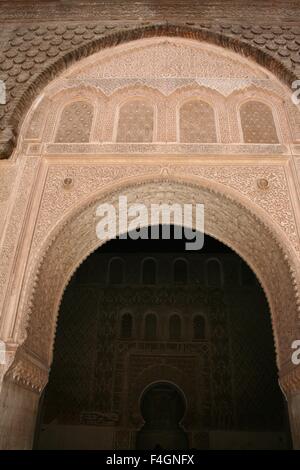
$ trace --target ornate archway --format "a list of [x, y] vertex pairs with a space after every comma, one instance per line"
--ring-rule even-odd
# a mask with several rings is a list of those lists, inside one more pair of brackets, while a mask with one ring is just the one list
[[[291, 363], [291, 343], [300, 336], [299, 319], [299, 239], [298, 234], [293, 173], [287, 176], [288, 144], [292, 143], [298, 131], [294, 110], [284, 106], [278, 97], [286, 97], [286, 89], [265, 71], [251, 62], [217, 48], [184, 40], [172, 41], [168, 38], [157, 38], [123, 46], [87, 59], [49, 86], [26, 115], [15, 157], [19, 174], [13, 195], [14, 204], [8, 214], [3, 260], [9, 260], [3, 269], [1, 289], [5, 292], [1, 333], [8, 345], [10, 360], [2, 371], [1, 405], [4, 411], [1, 418], [1, 447], [30, 448], [38, 398], [47, 381], [51, 360], [57, 313], [63, 292], [72, 274], [84, 259], [102, 244], [96, 237], [96, 207], [103, 202], [117, 204], [119, 195], [127, 195], [128, 203], [142, 201], [147, 207], [152, 203], [205, 203], [205, 231], [232, 248], [246, 261], [256, 274], [266, 294], [270, 306], [280, 383], [289, 396], [295, 446], [299, 446], [299, 368]], [[277, 143], [266, 141], [243, 142], [240, 118], [236, 111], [244, 98], [252, 99], [257, 89], [270, 106], [270, 126], [279, 138]], [[211, 120], [212, 140], [204, 144], [194, 141], [181, 143], [178, 131], [181, 121], [179, 104], [187, 98], [194, 98], [215, 107], [214, 113], [208, 112], [216, 121]], [[124, 141], [124, 135], [132, 138], [131, 130], [127, 129], [120, 142], [115, 131], [123, 104], [128, 98], [155, 100], [155, 109], [150, 120], [147, 106], [140, 107], [146, 130], [152, 124], [154, 141]], [[181, 75], [176, 82], [172, 74], [172, 60], [167, 64], [170, 75], [167, 83], [159, 78], [170, 50], [178, 60], [188, 50], [191, 57], [195, 58], [195, 73], [208, 64], [211, 56], [218, 58], [223, 78], [221, 82], [209, 75], [196, 81], [191, 76], [183, 83]], [[161, 60], [157, 66], [157, 75], [151, 83], [141, 76], [147, 72], [147, 53], [159, 50]], [[84, 117], [86, 133], [69, 126], [75, 112]], [[142, 55], [145, 66], [138, 69], [140, 75], [132, 80], [126, 74], [129, 61], [136, 71]], [[99, 70], [110, 73], [108, 87], [103, 75], [98, 76]], [[126, 71], [119, 84], [116, 78], [122, 68]], [[107, 105], [107, 115], [98, 111]], [[288, 115], [294, 118], [292, 127], [287, 119]], [[16, 429], [15, 433], [8, 433], [7, 428]], [[187, 63], [180, 72], [185, 75]], [[15, 255], [11, 260], [11, 245]], [[67, 107], [76, 103], [70, 112]], [[23, 210], [27, 217], [22, 219]]]
[[18, 349], [14, 362], [6, 374], [3, 389], [5, 391], [5, 381], [17, 383], [40, 392], [46, 384], [51, 360], [58, 308], [65, 287], [72, 274], [84, 259], [102, 243], [95, 236], [96, 208], [102, 201], [117, 204], [119, 194], [127, 195], [129, 203], [137, 200], [143, 200], [145, 204], [178, 202], [185, 203], [200, 201], [206, 205], [206, 232], [212, 235], [231, 247], [247, 261], [258, 277], [266, 293], [270, 306], [279, 373], [281, 382], [286, 391], [290, 392], [297, 379], [298, 367], [291, 367], [291, 344], [299, 333], [298, 300], [296, 285], [296, 268], [293, 258], [293, 250], [267, 217], [253, 213], [243, 200], [232, 192], [226, 192], [218, 185], [191, 178], [184, 180], [180, 177], [166, 177], [158, 176], [146, 179], [136, 178], [101, 196], [97, 194], [69, 216], [48, 238], [42, 252], [31, 268], [24, 291], [17, 321], [19, 334], [18, 342], [23, 342], [22, 347]]
[[[26, 349], [35, 353], [36, 357], [50, 367], [57, 312], [64, 289], [72, 275], [85, 258], [104, 242], [96, 237], [96, 210], [99, 204], [108, 202], [117, 207], [119, 195], [126, 195], [129, 204], [141, 199], [150, 210], [150, 204], [202, 202], [205, 206], [205, 232], [232, 248], [248, 263], [258, 277], [266, 294], [271, 310], [278, 369], [285, 371], [290, 370], [290, 346], [298, 331], [299, 312], [296, 280], [297, 268], [294, 260], [295, 252], [286, 238], [271, 221], [267, 215], [253, 207], [234, 191], [225, 190], [220, 184], [209, 182], [197, 177], [167, 176], [154, 176], [148, 177], [139, 177], [127, 178], [126, 182], [113, 185], [109, 191], [105, 191], [100, 195], [96, 193], [76, 209], [70, 213], [48, 237], [37, 259], [33, 261], [21, 299], [18, 320], [20, 340], [24, 342]], [[44, 286], [51, 284], [46, 296]], [[58, 259], [62, 261], [53, 269]], [[50, 313], [51, 323], [46, 321]], [[43, 329], [43, 337], [39, 334]], [[288, 277], [291, 282], [286, 283]]]

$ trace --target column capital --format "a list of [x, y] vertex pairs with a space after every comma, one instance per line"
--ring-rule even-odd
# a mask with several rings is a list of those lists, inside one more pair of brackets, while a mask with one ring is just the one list
[[37, 393], [41, 393], [46, 385], [48, 381], [49, 372], [49, 368], [45, 365], [37, 358], [33, 356], [30, 352], [26, 351], [21, 348], [19, 348], [11, 365], [5, 374], [5, 378], [15, 383], [24, 388], [28, 389]]

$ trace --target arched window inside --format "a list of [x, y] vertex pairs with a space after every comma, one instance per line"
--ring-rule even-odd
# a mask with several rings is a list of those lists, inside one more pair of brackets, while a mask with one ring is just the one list
[[255, 285], [256, 281], [256, 277], [252, 270], [250, 268], [245, 262], [241, 262], [240, 264], [241, 284], [244, 286], [251, 286]]
[[187, 261], [182, 259], [178, 259], [174, 262], [173, 271], [173, 278], [175, 283], [178, 284], [186, 284], [188, 279], [188, 270]]
[[65, 106], [61, 115], [56, 135], [55, 142], [72, 143], [80, 143], [89, 142], [93, 116], [93, 106], [89, 103], [85, 101], [75, 101]]
[[196, 315], [193, 319], [193, 339], [196, 340], [201, 340], [205, 339], [206, 335], [205, 326], [205, 320], [203, 316], [201, 315]]
[[109, 274], [108, 279], [110, 284], [122, 284], [124, 280], [124, 261], [120, 258], [116, 258], [112, 259], [109, 265]]
[[154, 259], [148, 258], [150, 259], [145, 259], [142, 264], [142, 283], [147, 285], [152, 285], [156, 284], [156, 275], [157, 267], [156, 262]]
[[217, 142], [215, 119], [213, 107], [205, 102], [200, 100], [194, 99], [183, 104], [180, 109], [180, 117], [179, 121], [180, 135], [180, 142], [191, 143], [212, 143]]
[[156, 315], [152, 314], [148, 314], [145, 319], [145, 330], [144, 334], [145, 340], [156, 340], [157, 336], [157, 320]]
[[132, 338], [133, 322], [132, 316], [130, 313], [126, 313], [122, 315], [121, 322], [121, 338], [124, 339], [128, 339]]
[[154, 115], [153, 106], [145, 100], [134, 99], [122, 105], [119, 111], [119, 116], [117, 134], [117, 142], [153, 142]]
[[271, 108], [267, 105], [259, 101], [248, 101], [241, 106], [240, 111], [241, 124], [243, 133], [244, 143], [278, 143], [278, 138]]
[[211, 259], [206, 262], [206, 274], [207, 282], [208, 286], [213, 287], [220, 287], [222, 284], [222, 277], [221, 266], [219, 261], [214, 259]]
[[179, 315], [173, 314], [169, 319], [169, 336], [170, 340], [175, 340], [179, 341], [181, 338], [181, 317], [180, 319]]

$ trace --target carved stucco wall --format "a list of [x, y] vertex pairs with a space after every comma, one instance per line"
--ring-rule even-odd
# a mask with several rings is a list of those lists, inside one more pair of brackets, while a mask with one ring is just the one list
[[0, 67], [1, 78], [6, 82], [8, 105], [0, 107], [1, 154], [5, 159], [12, 153], [22, 118], [33, 100], [45, 85], [61, 72], [71, 63], [103, 48], [131, 40], [159, 35], [181, 36], [203, 40], [230, 48], [254, 59], [274, 72], [289, 85], [299, 75], [300, 65], [299, 47], [300, 35], [299, 10], [295, 1], [277, 1], [275, 6], [265, 1], [256, 1], [246, 6], [241, 0], [233, 6], [229, 0], [211, 3], [203, 2], [200, 9], [198, 2], [190, 0], [186, 2], [179, 1], [173, 4], [169, 1], [155, 2], [125, 2], [100, 2], [83, 6], [77, 1], [63, 5], [45, 2], [38, 6], [29, 1], [27, 4], [3, 2], [1, 6], [1, 16], [5, 25], [0, 34], [0, 48], [1, 52]]
[[[23, 341], [7, 374], [26, 386], [39, 390], [45, 385], [51, 359], [57, 312], [63, 290], [72, 273], [85, 257], [99, 245], [95, 232], [95, 210], [100, 201], [116, 201], [119, 194], [128, 194], [129, 201], [160, 202], [204, 202], [206, 206], [206, 231], [235, 249], [252, 267], [262, 283], [270, 304], [277, 355], [277, 362], [283, 382], [290, 387], [299, 380], [298, 368], [293, 368], [290, 360], [291, 342], [299, 336], [299, 299], [297, 291], [299, 280], [299, 213], [296, 172], [299, 130], [297, 110], [290, 106], [290, 97], [287, 88], [268, 72], [250, 61], [218, 47], [190, 41], [163, 37], [138, 41], [100, 52], [75, 65], [46, 88], [29, 111], [23, 123], [17, 148], [10, 162], [1, 162], [12, 176], [11, 192], [6, 184], [3, 190], [6, 201], [1, 249], [0, 298], [2, 309], [1, 334], [11, 348], [13, 360], [15, 350]], [[154, 141], [141, 143], [115, 143], [118, 109], [123, 102], [136, 97], [149, 98], [154, 107]], [[217, 144], [180, 143], [178, 139], [179, 106], [195, 95], [213, 105], [216, 125]], [[272, 111], [279, 144], [243, 144], [239, 107], [249, 99], [258, 99], [267, 103]], [[55, 142], [61, 116], [65, 105], [80, 99], [92, 102], [94, 109], [89, 142], [80, 143]]]
[[[164, 38], [144, 39], [141, 46], [138, 40], [115, 49], [115, 57], [111, 57], [110, 51], [104, 51], [82, 61], [82, 65], [76, 66], [49, 85], [35, 102], [23, 125], [25, 138], [19, 138], [19, 147], [23, 141], [23, 151], [30, 155], [45, 153], [74, 153], [141, 152], [156, 153], [162, 143], [168, 143], [163, 152], [214, 152], [240, 152], [242, 147], [205, 146], [206, 139], [187, 142], [179, 138], [184, 106], [191, 102], [203, 102], [212, 107], [217, 135], [210, 140], [219, 143], [243, 143], [244, 137], [240, 115], [248, 101], [257, 101], [269, 111], [270, 121], [269, 129], [274, 131], [270, 139], [268, 131], [265, 142], [270, 146], [248, 146], [242, 150], [251, 153], [285, 153], [287, 147], [271, 145], [277, 143], [286, 144], [299, 141], [300, 128], [298, 124], [299, 112], [292, 104], [290, 91], [265, 70], [223, 49], [194, 41]], [[69, 107], [77, 105], [81, 120], [86, 113], [85, 106], [93, 106], [89, 137], [82, 139], [72, 121], [72, 116], [65, 115]], [[118, 137], [125, 121], [130, 122], [130, 114], [123, 120], [123, 113], [131, 107], [132, 116], [139, 111], [140, 128], [151, 127], [146, 139], [140, 136]], [[260, 125], [255, 114], [247, 123], [254, 128]], [[68, 131], [68, 125], [73, 127], [73, 134], [64, 138], [60, 133]], [[192, 146], [173, 147], [180, 139], [183, 143], [200, 144]], [[150, 120], [140, 113], [143, 106], [149, 111]], [[186, 117], [186, 125], [192, 127], [192, 116], [190, 112]], [[137, 144], [132, 146], [112, 145], [120, 141]], [[156, 147], [140, 145], [147, 142], [156, 143]], [[84, 146], [75, 145], [87, 142], [94, 145]], [[251, 143], [259, 143], [254, 134]], [[207, 128], [205, 134], [211, 134], [211, 130]], [[46, 143], [43, 149], [40, 142]]]

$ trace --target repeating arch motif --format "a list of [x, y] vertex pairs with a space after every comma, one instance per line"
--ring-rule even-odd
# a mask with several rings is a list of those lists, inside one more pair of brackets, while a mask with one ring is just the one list
[[[63, 97], [63, 90], [52, 96], [51, 91], [31, 113], [24, 129], [25, 139], [30, 142], [52, 142], [64, 144], [97, 142], [106, 143], [133, 143], [172, 142], [190, 144], [223, 144], [234, 143], [259, 144], [264, 143], [271, 144], [288, 143], [292, 141], [291, 132], [296, 132], [296, 127], [289, 127], [288, 122], [295, 117], [278, 96], [260, 88], [244, 91], [240, 93], [233, 92], [227, 97], [209, 88], [197, 87], [178, 89], [169, 96], [165, 96], [157, 90], [146, 87], [125, 87], [118, 90], [110, 96], [106, 96], [95, 89], [76, 88], [73, 93], [68, 89]], [[91, 108], [87, 109], [90, 101], [94, 102]], [[70, 104], [66, 98], [72, 99]]]
[[168, 23], [141, 26], [131, 29], [126, 26], [113, 33], [108, 31], [104, 34], [97, 33], [97, 28], [90, 39], [83, 41], [77, 46], [65, 51], [55, 53], [55, 57], [50, 64], [46, 64], [33, 74], [33, 77], [26, 81], [26, 86], [21, 80], [19, 85], [20, 91], [14, 95], [19, 98], [11, 101], [6, 112], [2, 117], [1, 127], [3, 136], [0, 148], [0, 154], [2, 158], [7, 158], [12, 154], [16, 141], [15, 137], [19, 130], [23, 117], [36, 96], [52, 79], [76, 61], [93, 53], [110, 46], [131, 40], [161, 35], [193, 38], [223, 46], [253, 58], [260, 64], [267, 68], [289, 85], [298, 76], [282, 62], [279, 57], [269, 54], [264, 48], [242, 38], [238, 40], [236, 35], [228, 35], [227, 30], [215, 31], [214, 29], [198, 26], [181, 25]]

